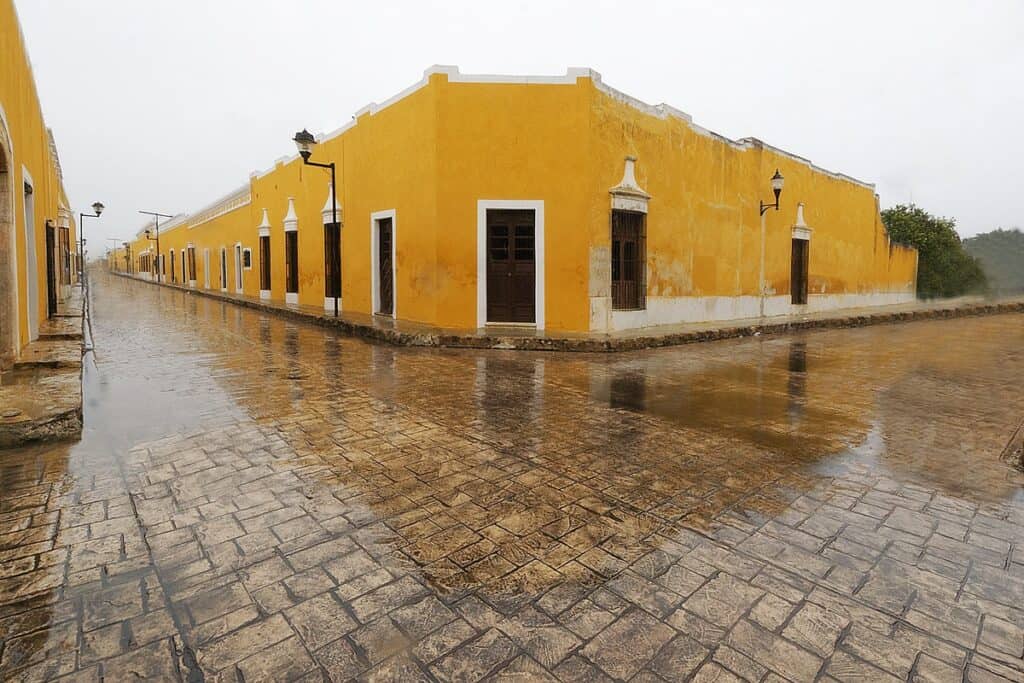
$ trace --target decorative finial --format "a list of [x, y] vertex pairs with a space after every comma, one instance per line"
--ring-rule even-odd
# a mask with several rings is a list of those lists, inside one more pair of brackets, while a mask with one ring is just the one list
[[288, 197], [288, 209], [285, 217], [284, 218], [284, 226], [286, 230], [297, 230], [298, 220], [294, 204], [294, 197]]
[[804, 215], [804, 205], [802, 202], [797, 204], [797, 211], [796, 220], [793, 226], [799, 228], [804, 228], [808, 227], [805, 222]]
[[[332, 183], [328, 182], [328, 195], [321, 213], [322, 217], [322, 223], [326, 225], [333, 223], [334, 191]], [[340, 225], [342, 222], [342, 208], [340, 204], [337, 205], [337, 221]]]

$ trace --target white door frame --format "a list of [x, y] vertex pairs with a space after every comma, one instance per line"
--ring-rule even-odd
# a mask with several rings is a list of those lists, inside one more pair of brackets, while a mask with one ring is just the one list
[[182, 266], [181, 273], [181, 280], [182, 286], [188, 286], [189, 281], [188, 277], [188, 273], [186, 253], [186, 249], [180, 249], [181, 265]]
[[397, 320], [397, 262], [396, 258], [397, 250], [397, 221], [395, 208], [371, 213], [370, 228], [371, 236], [371, 282], [372, 314], [377, 314], [380, 307], [379, 256], [379, 235], [378, 224], [380, 220], [390, 218], [392, 230], [392, 308], [391, 317]]
[[186, 255], [191, 257], [187, 271], [188, 279], [188, 283], [190, 287], [195, 288], [196, 286], [196, 264], [194, 264], [196, 259], [194, 243], [189, 242], [186, 248]]
[[228, 291], [227, 274], [227, 257], [226, 246], [222, 245], [220, 249], [219, 273], [220, 287], [220, 291], [225, 293]]
[[235, 286], [236, 294], [242, 294], [244, 289], [243, 286], [242, 258], [242, 245], [240, 241], [235, 243], [234, 247], [235, 267]]
[[[38, 310], [39, 296], [38, 278], [39, 272], [36, 253], [35, 226], [35, 185], [29, 170], [22, 165], [22, 174], [23, 182], [20, 188], [23, 201], [24, 230], [26, 242], [26, 298], [29, 341], [33, 341], [38, 338], [39, 314]], [[26, 184], [33, 189], [32, 194], [26, 196], [23, 189]]]
[[5, 233], [0, 236], [0, 243], [4, 243], [7, 248], [0, 262], [7, 272], [0, 273], [0, 280], [9, 284], [10, 290], [8, 305], [2, 309], [2, 314], [8, 318], [0, 331], [6, 338], [0, 340], [0, 365], [14, 358], [20, 349], [20, 306], [16, 242], [17, 208], [16, 180], [17, 176], [15, 163], [13, 142], [10, 138], [6, 115], [2, 103], [0, 103], [0, 155], [5, 163], [5, 172], [0, 175], [0, 181], [6, 185], [0, 188], [0, 228]]
[[210, 252], [209, 248], [204, 248], [203, 254], [204, 258], [204, 289], [210, 289]]
[[542, 331], [545, 327], [545, 248], [544, 200], [493, 200], [478, 200], [477, 205], [477, 328], [483, 328], [487, 323], [487, 210], [492, 209], [532, 210], [535, 214], [535, 328]]

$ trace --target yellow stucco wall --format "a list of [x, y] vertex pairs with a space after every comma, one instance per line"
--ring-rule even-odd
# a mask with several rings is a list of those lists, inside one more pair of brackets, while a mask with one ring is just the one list
[[[0, 208], [6, 215], [0, 217], [0, 229], [6, 232], [0, 239], [0, 245], [15, 257], [16, 271], [17, 348], [29, 342], [29, 282], [34, 281], [36, 295], [34, 310], [36, 321], [41, 322], [47, 318], [47, 294], [45, 251], [45, 226], [48, 219], [56, 226], [60, 224], [59, 207], [69, 205], [63, 192], [58, 163], [52, 151], [24, 41], [12, 0], [0, 0], [0, 142], [5, 158], [6, 168], [0, 169], [0, 180], [11, 201], [0, 203]], [[31, 235], [27, 240], [24, 183], [30, 177], [33, 188], [32, 201], [34, 206]], [[73, 251], [77, 251], [76, 221], [71, 219], [70, 228]], [[35, 264], [28, 265], [29, 238], [34, 248]], [[13, 237], [13, 249], [8, 248]]]
[[[636, 156], [638, 182], [651, 196], [647, 221], [648, 291], [651, 317], [638, 324], [656, 324], [658, 315], [691, 315], [688, 301], [707, 306], [708, 314], [737, 316], [762, 295], [762, 227], [758, 201], [772, 197], [768, 180], [777, 167], [787, 178], [780, 209], [764, 216], [764, 293], [777, 309], [789, 291], [791, 240], [797, 204], [802, 203], [811, 230], [810, 297], [829, 306], [848, 305], [880, 295], [913, 296], [917, 252], [887, 242], [872, 186], [816, 168], [806, 161], [754, 141], [732, 142], [693, 125], [685, 116], [636, 102], [603, 86], [592, 71], [573, 77], [502, 82], [464, 77], [445, 69], [429, 72], [424, 82], [381, 106], [371, 105], [340, 130], [323, 137], [311, 160], [337, 163], [338, 200], [343, 214], [343, 310], [371, 314], [371, 215], [393, 209], [396, 246], [396, 310], [398, 319], [463, 329], [477, 327], [478, 201], [487, 200], [544, 202], [544, 304], [546, 329], [557, 331], [604, 329], [593, 311], [603, 293], [591, 261], [610, 245], [610, 189], [621, 180], [625, 156]], [[192, 217], [160, 236], [162, 250], [196, 245], [197, 285], [203, 287], [203, 249], [211, 249], [211, 289], [220, 289], [217, 273], [221, 245], [228, 249], [229, 292], [234, 290], [234, 243], [253, 249], [253, 269], [244, 272], [244, 294], [259, 295], [258, 228], [265, 208], [271, 226], [272, 300], [284, 301], [284, 219], [291, 196], [298, 220], [300, 263], [299, 304], [324, 306], [323, 208], [328, 195], [329, 172], [302, 164], [297, 155], [249, 178], [249, 202], [198, 226]], [[149, 245], [141, 239], [132, 246], [136, 256]]]
[[805, 204], [805, 221], [812, 231], [809, 271], [809, 295], [835, 295], [914, 294], [917, 251], [890, 243], [883, 228], [873, 187], [814, 167], [808, 162], [756, 141], [733, 142], [692, 124], [680, 116], [641, 110], [646, 106], [604, 89], [591, 89], [592, 184], [589, 193], [594, 200], [588, 220], [593, 245], [609, 244], [607, 190], [620, 182], [625, 155], [637, 156], [637, 183], [652, 196], [647, 221], [648, 297], [759, 297], [761, 292], [761, 201], [773, 202], [769, 179], [777, 168], [786, 179], [779, 209], [765, 213], [765, 294], [789, 295], [791, 243], [798, 203]]

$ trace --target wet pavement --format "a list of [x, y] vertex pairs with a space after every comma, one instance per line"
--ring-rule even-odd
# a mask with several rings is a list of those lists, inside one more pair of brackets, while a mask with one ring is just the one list
[[0, 674], [4, 680], [289, 680], [685, 680], [1024, 680], [1024, 477], [998, 459], [1024, 417], [1024, 317], [1017, 314], [736, 340], [614, 356], [382, 347], [227, 304], [95, 273], [91, 305], [95, 352], [85, 357], [84, 435], [81, 443], [0, 452]]

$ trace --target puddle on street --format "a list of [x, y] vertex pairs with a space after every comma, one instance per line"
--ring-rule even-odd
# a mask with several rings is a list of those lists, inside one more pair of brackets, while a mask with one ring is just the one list
[[[134, 510], [135, 521], [116, 548], [90, 548], [89, 561], [79, 559], [74, 533], [59, 525], [72, 547], [70, 566], [82, 572], [63, 579], [63, 601], [109, 581], [89, 571], [149, 557], [172, 604], [193, 594], [197, 578], [184, 577], [152, 550], [155, 536], [195, 525], [197, 553], [210, 557], [215, 577], [224, 552], [231, 569], [298, 543], [353, 538], [371, 563], [396, 576], [415, 570], [445, 600], [476, 590], [497, 610], [510, 614], [554, 585], [595, 586], [651, 553], [671, 554], [751, 532], [808, 501], [868, 495], [873, 487], [910, 488], [970, 505], [1016, 505], [1023, 478], [997, 459], [1024, 412], [1024, 316], [1009, 315], [744, 339], [622, 354], [567, 354], [401, 348], [377, 345], [230, 305], [96, 273], [92, 306], [95, 355], [87, 357], [84, 374], [84, 434], [79, 444], [29, 448], [0, 454], [0, 518], [10, 526], [31, 505], [83, 507], [98, 499]], [[54, 627], [45, 641], [23, 639], [14, 651], [22, 664], [59, 653], [65, 633]], [[268, 511], [293, 509], [302, 517], [259, 530], [242, 511], [253, 501], [266, 499]], [[281, 597], [263, 590], [252, 597], [270, 614]]]

